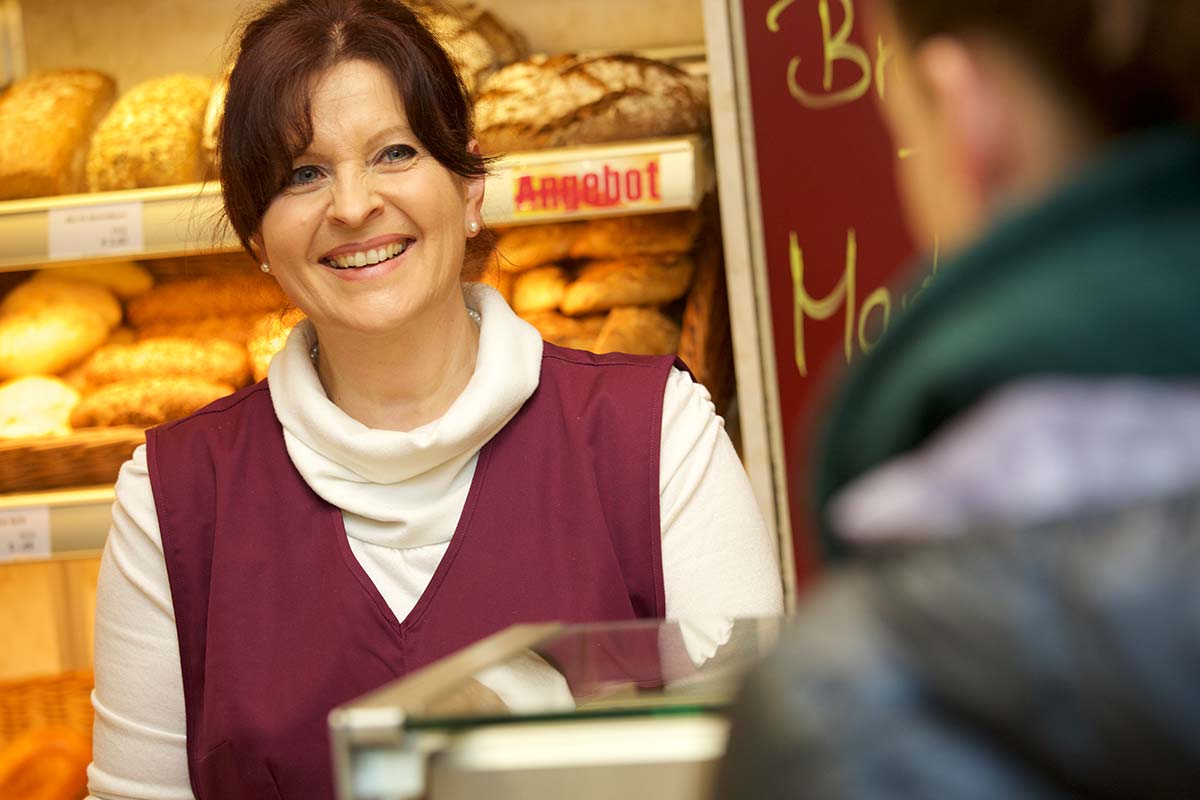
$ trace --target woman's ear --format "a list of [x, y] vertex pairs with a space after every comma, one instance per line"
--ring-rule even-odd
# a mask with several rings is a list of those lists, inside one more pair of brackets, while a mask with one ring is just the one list
[[[466, 216], [465, 222], [469, 230], [477, 231], [483, 227], [482, 210], [486, 180], [485, 176], [463, 178], [465, 194]], [[481, 152], [477, 140], [473, 139], [468, 143], [468, 152], [478, 156]]]

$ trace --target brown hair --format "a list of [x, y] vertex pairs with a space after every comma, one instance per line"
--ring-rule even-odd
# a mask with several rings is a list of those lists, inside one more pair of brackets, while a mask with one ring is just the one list
[[1030, 57], [1073, 105], [1103, 132], [1113, 135], [1166, 123], [1200, 121], [1200, 94], [1197, 90], [1197, 77], [1200, 73], [1200, 3], [1195, 0], [1125, 0], [1117, 2], [1086, 0], [887, 0], [902, 28], [916, 42], [940, 34], [998, 36]]
[[[244, 249], [255, 258], [251, 242], [269, 205], [291, 174], [293, 159], [308, 147], [313, 136], [309, 92], [312, 80], [338, 63], [359, 58], [380, 65], [393, 77], [414, 135], [442, 166], [464, 179], [486, 176], [490, 159], [467, 151], [474, 130], [469, 94], [449, 56], [415, 12], [397, 0], [283, 0], [270, 6], [247, 24], [241, 36], [229, 82], [217, 144], [220, 177], [226, 215]], [[486, 230], [468, 242], [465, 273], [476, 273], [494, 244], [494, 236]]]

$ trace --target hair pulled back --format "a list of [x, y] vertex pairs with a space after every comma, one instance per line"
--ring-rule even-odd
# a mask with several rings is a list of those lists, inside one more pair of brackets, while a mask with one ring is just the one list
[[1113, 135], [1173, 122], [1200, 122], [1200, 2], [1195, 0], [887, 0], [901, 26], [915, 43], [939, 34], [997, 36], [1026, 54], [1081, 113], [1085, 114], [1100, 131]]
[[[226, 215], [244, 249], [255, 257], [251, 242], [270, 203], [291, 175], [293, 159], [307, 148], [313, 137], [310, 96], [313, 80], [338, 63], [359, 59], [376, 63], [392, 75], [414, 135], [441, 165], [462, 178], [478, 178], [487, 174], [489, 159], [467, 150], [474, 131], [470, 97], [451, 59], [417, 14], [398, 0], [283, 0], [267, 7], [244, 27], [237, 49], [217, 139], [220, 178]], [[471, 240], [473, 250], [479, 250], [488, 235]]]

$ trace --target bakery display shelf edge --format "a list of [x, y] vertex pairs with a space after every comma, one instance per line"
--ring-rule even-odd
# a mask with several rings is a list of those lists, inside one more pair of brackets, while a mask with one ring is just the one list
[[112, 480], [104, 484], [90, 486], [15, 492], [0, 495], [0, 517], [14, 524], [19, 524], [33, 536], [48, 536], [48, 542], [39, 542], [40, 550], [24, 555], [0, 551], [0, 563], [75, 557], [94, 554], [102, 549], [111, 523], [112, 506], [115, 498]]
[[[508, 154], [497, 160], [485, 190], [484, 219], [492, 226], [507, 226], [696, 208], [713, 183], [709, 141], [702, 136], [688, 136]], [[111, 259], [172, 257], [205, 252], [233, 252], [239, 245], [223, 222], [219, 184], [208, 182], [165, 187], [4, 201], [0, 203], [0, 272]]]

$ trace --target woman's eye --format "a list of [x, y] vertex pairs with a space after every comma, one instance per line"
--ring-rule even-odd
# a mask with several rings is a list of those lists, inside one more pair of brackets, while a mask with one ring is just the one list
[[384, 149], [381, 154], [381, 158], [384, 162], [395, 163], [409, 159], [416, 153], [415, 149], [407, 145], [393, 145]]
[[290, 183], [293, 185], [301, 185], [311, 183], [320, 177], [320, 172], [317, 167], [309, 166], [304, 166], [295, 170], [292, 174]]

